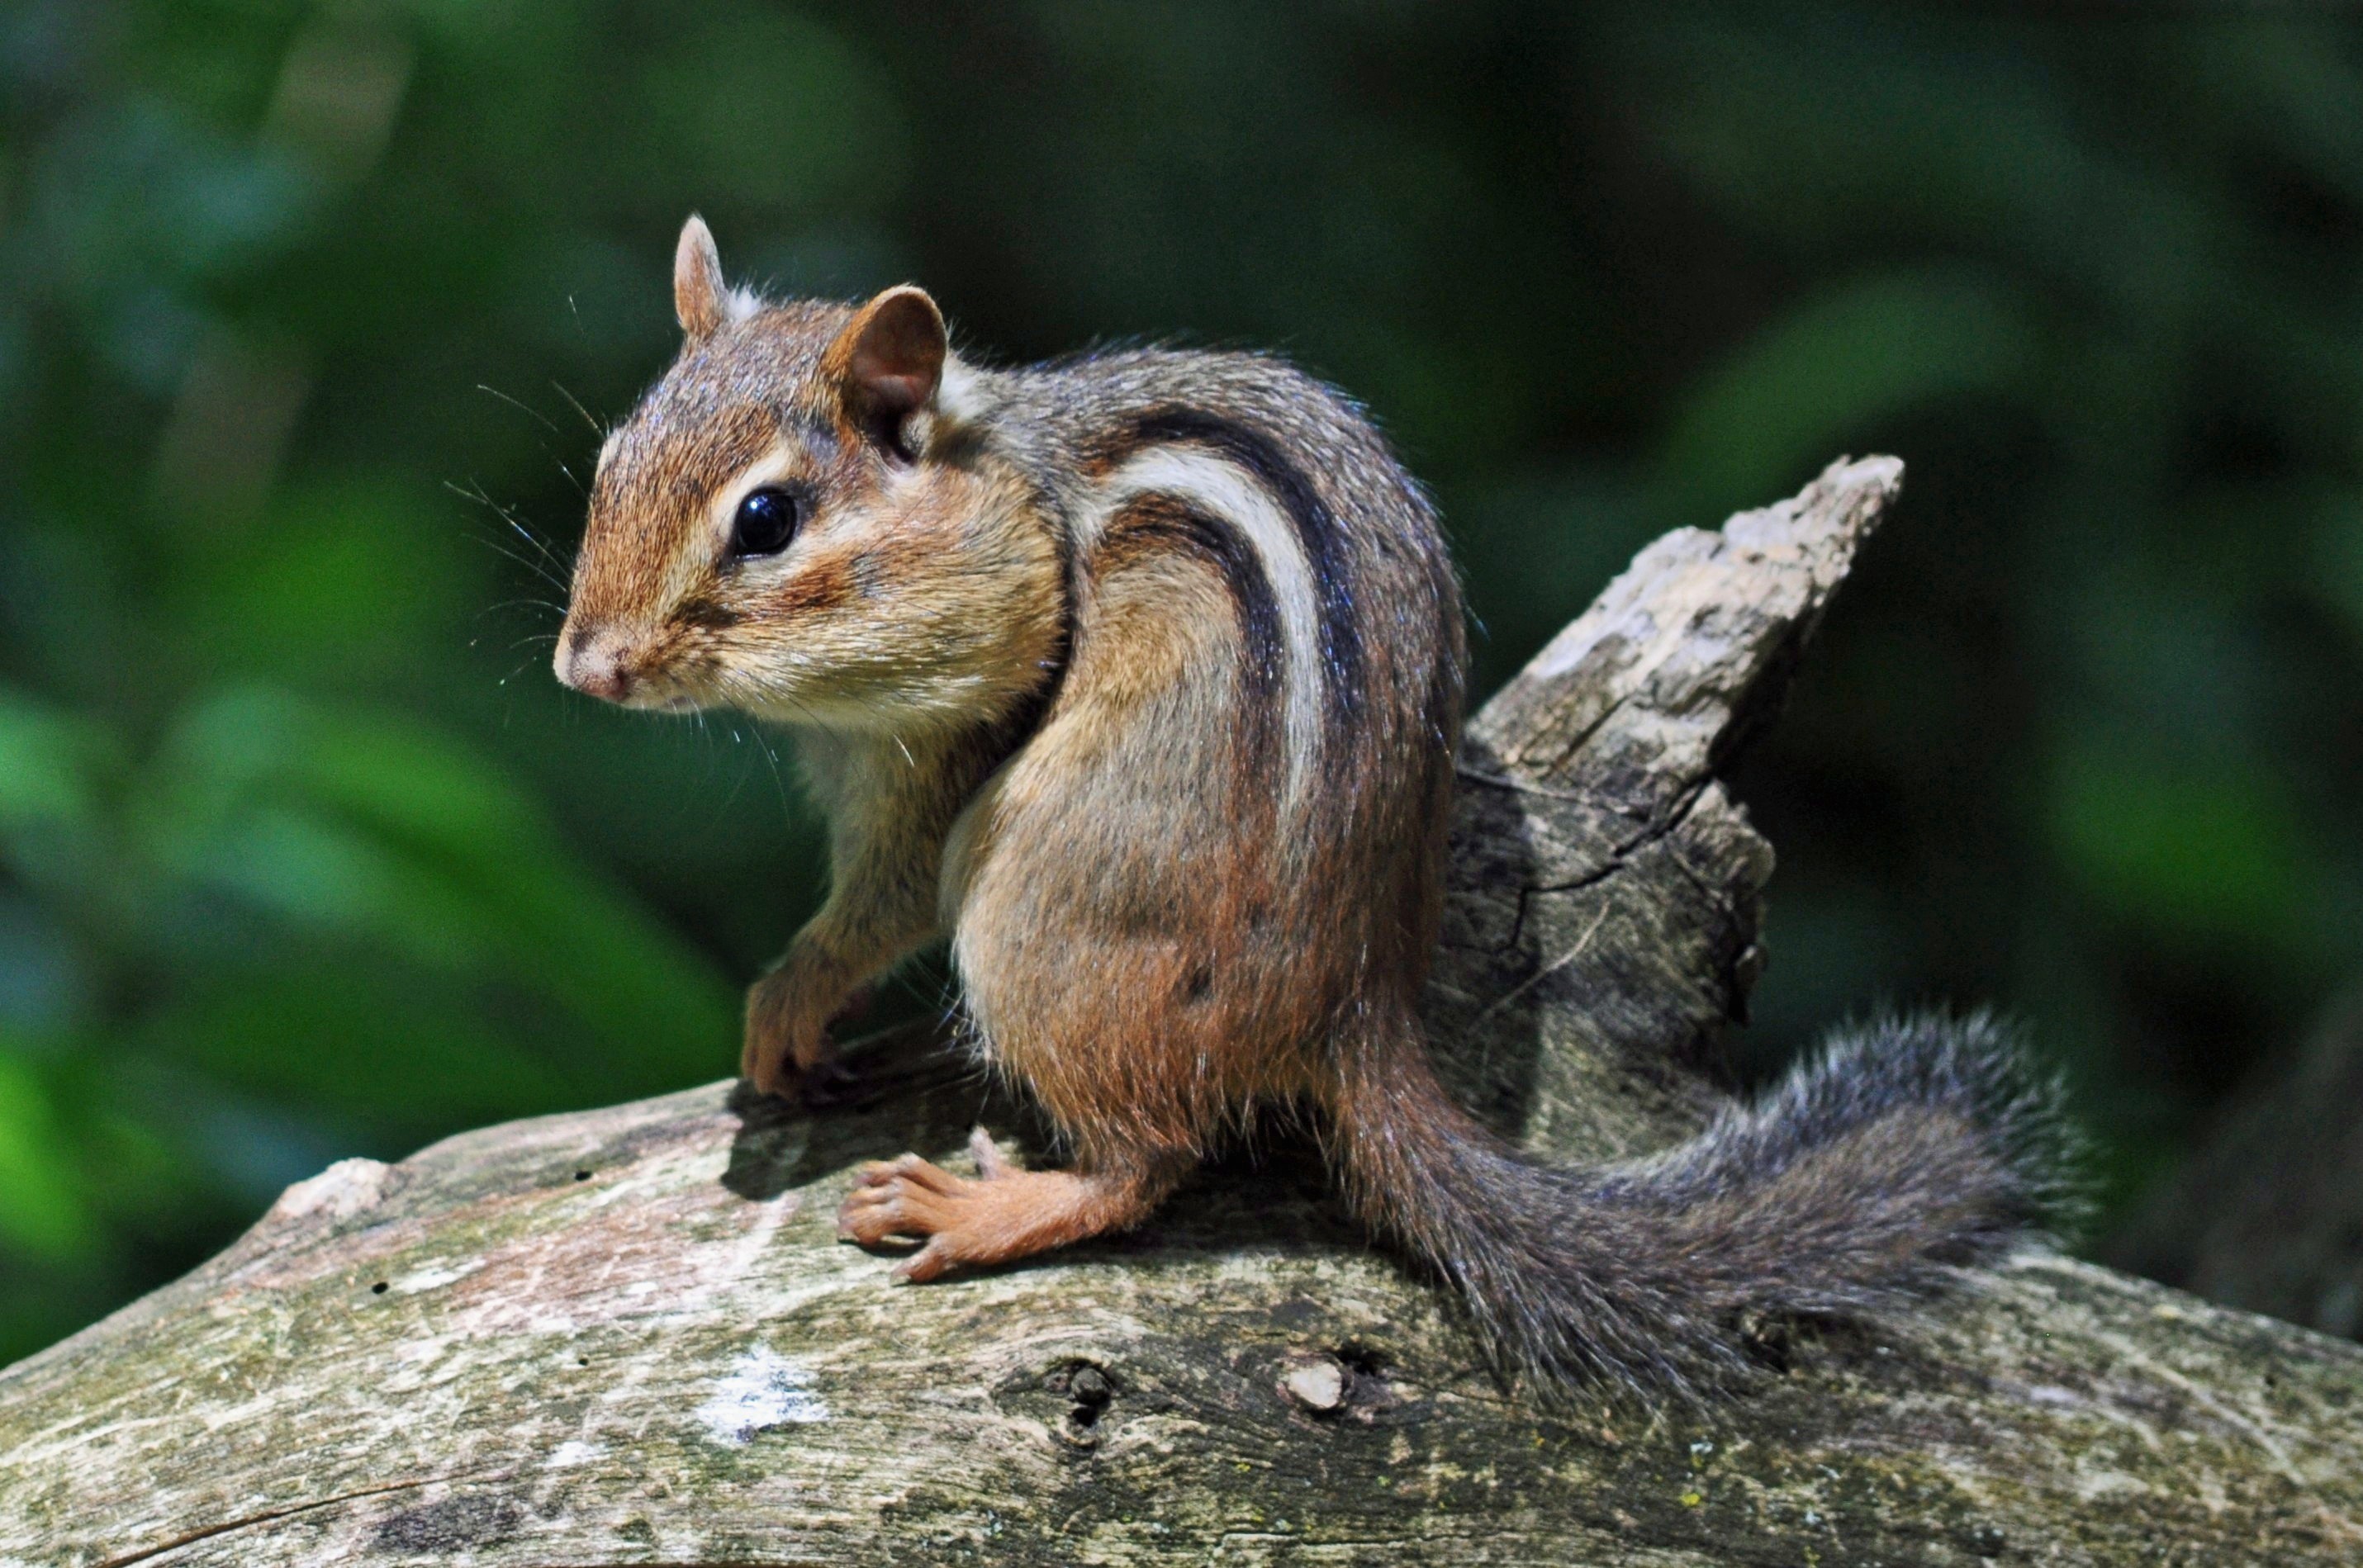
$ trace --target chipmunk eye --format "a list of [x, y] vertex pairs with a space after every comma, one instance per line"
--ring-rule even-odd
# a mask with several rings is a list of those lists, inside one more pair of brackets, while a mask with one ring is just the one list
[[801, 499], [792, 491], [775, 487], [763, 487], [751, 491], [739, 502], [734, 519], [729, 552], [733, 558], [773, 555], [784, 548], [793, 538], [801, 519]]

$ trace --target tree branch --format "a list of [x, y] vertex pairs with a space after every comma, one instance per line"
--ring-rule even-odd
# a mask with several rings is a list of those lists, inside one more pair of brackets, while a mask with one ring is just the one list
[[[873, 1044], [865, 1099], [819, 1118], [731, 1105], [727, 1085], [460, 1135], [393, 1166], [350, 1160], [296, 1187], [221, 1258], [0, 1376], [0, 1563], [473, 1563], [1357, 1561], [1710, 1563], [2356, 1562], [2363, 1549], [2363, 1349], [2073, 1262], [2030, 1258], [1900, 1324], [1790, 1331], [1784, 1373], [1709, 1413], [1599, 1408], [1548, 1420], [1492, 1380], [1446, 1296], [1378, 1254], [1337, 1217], [1317, 1166], [1294, 1150], [1210, 1174], [1140, 1234], [996, 1275], [897, 1290], [877, 1259], [835, 1243], [832, 1217], [854, 1162], [907, 1149], [949, 1155], [976, 1115], [1006, 1132], [1015, 1119], [908, 1032]], [[1836, 466], [1792, 502], [1659, 541], [1471, 723], [1446, 940], [1428, 1008], [1449, 1071], [1490, 1116], [1537, 1148], [1591, 1157], [1652, 1147], [1696, 1125], [1716, 1101], [1712, 1065], [1758, 965], [1758, 904], [1772, 862], [1716, 775], [1774, 710], [1803, 642], [1900, 477], [1892, 459]]]

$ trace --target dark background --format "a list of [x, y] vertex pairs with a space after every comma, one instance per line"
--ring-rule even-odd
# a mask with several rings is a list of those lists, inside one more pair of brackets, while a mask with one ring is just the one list
[[1442, 500], [1480, 621], [1480, 690], [1518, 665], [1652, 535], [1787, 494], [1837, 453], [1900, 453], [1909, 491], [1836, 607], [1787, 715], [1736, 781], [1782, 856], [1747, 1066], [1762, 1073], [1840, 1014], [1879, 999], [1994, 1000], [2029, 1018], [2099, 1141], [2103, 1234], [2177, 1166], [2235, 1086], [2275, 1064], [2363, 957], [2363, 38], [2348, 21], [2208, 12], [1664, 5], [582, 5], [552, 0], [79, 5], [31, 0], [0, 16], [0, 1362], [40, 1346], [213, 1252], [290, 1182], [346, 1154], [395, 1156], [455, 1128], [711, 1080], [735, 1064], [736, 990], [817, 901], [815, 828], [765, 739], [720, 716], [700, 725], [605, 711], [557, 690], [546, 663], [596, 434], [670, 357], [669, 253], [683, 215], [706, 214], [734, 277], [832, 295], [923, 281], [974, 350], [1014, 359], [1137, 336], [1280, 348], [1366, 399]]

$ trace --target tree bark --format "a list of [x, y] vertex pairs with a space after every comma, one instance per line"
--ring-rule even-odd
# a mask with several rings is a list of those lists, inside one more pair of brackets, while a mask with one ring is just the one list
[[[817, 1117], [734, 1100], [728, 1085], [462, 1134], [394, 1165], [349, 1160], [294, 1187], [228, 1253], [0, 1378], [0, 1562], [32, 1564], [1069, 1562], [1913, 1563], [2356, 1562], [2363, 1550], [2363, 1349], [2059, 1257], [2025, 1257], [1893, 1323], [1790, 1327], [1781, 1371], [1712, 1409], [1596, 1406], [1550, 1417], [1491, 1376], [1449, 1297], [1371, 1249], [1338, 1217], [1315, 1164], [1289, 1145], [1210, 1173], [1138, 1233], [1020, 1268], [912, 1289], [889, 1286], [881, 1260], [836, 1242], [832, 1217], [859, 1159], [956, 1150], [974, 1118], [1007, 1136], [1024, 1121], [908, 1032], [873, 1043], [857, 1102]], [[1588, 1158], [1654, 1148], [1694, 1127], [1718, 1100], [1714, 1064], [1760, 962], [1757, 915], [1772, 856], [1717, 780], [1732, 753], [1769, 717], [1808, 635], [1901, 478], [1891, 458], [1837, 465], [1792, 502], [1660, 540], [1474, 720], [1464, 763], [1447, 935], [1429, 999], [1440, 1055], [1473, 1103], [1534, 1148]]]

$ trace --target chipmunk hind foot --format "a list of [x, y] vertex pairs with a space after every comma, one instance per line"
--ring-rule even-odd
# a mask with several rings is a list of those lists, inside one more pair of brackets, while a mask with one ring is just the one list
[[901, 1237], [922, 1242], [893, 1270], [898, 1279], [922, 1284], [953, 1271], [1002, 1264], [1130, 1227], [1147, 1218], [1176, 1186], [1188, 1166], [1179, 1162], [1156, 1162], [1117, 1168], [1028, 1171], [1006, 1162], [979, 1128], [970, 1145], [980, 1173], [973, 1178], [958, 1176], [914, 1154], [863, 1167], [838, 1213], [838, 1238], [871, 1248]]

